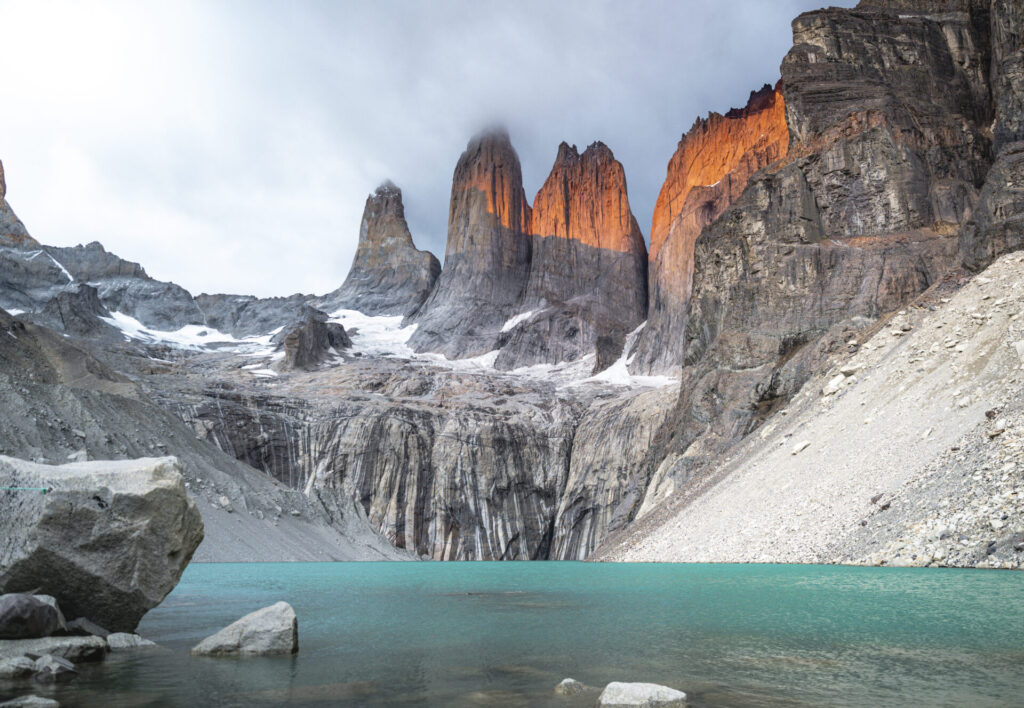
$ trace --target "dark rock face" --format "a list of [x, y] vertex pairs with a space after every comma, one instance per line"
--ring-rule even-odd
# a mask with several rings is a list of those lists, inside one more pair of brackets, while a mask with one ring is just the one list
[[996, 120], [993, 131], [995, 149], [998, 150], [1009, 143], [1024, 140], [1024, 6], [1017, 0], [993, 0], [991, 5], [992, 71], [991, 81]]
[[332, 355], [352, 346], [352, 342], [341, 324], [328, 322], [328, 316], [323, 312], [307, 306], [303, 309], [301, 321], [296, 324], [285, 328], [272, 340], [283, 347], [285, 356], [281, 363], [282, 368], [291, 369], [313, 370]]
[[348, 275], [342, 287], [317, 302], [318, 306], [331, 311], [341, 308], [357, 310], [368, 315], [410, 315], [420, 307], [429, 294], [441, 270], [440, 262], [429, 252], [416, 249], [404, 215], [401, 190], [390, 182], [385, 182], [367, 199], [362, 218], [356, 255]]
[[1002, 254], [1024, 248], [1024, 141], [1006, 145], [999, 155], [982, 189], [978, 205], [974, 213], [974, 220], [964, 229], [960, 242], [960, 256], [964, 265], [973, 270], [979, 270], [989, 265]]
[[78, 283], [61, 292], [47, 303], [39, 317], [66, 333], [85, 337], [108, 336], [120, 336], [118, 330], [100, 319], [111, 316], [100, 300], [96, 289], [83, 283]]
[[0, 639], [15, 639], [47, 637], [61, 626], [60, 612], [54, 607], [30, 594], [11, 593], [0, 596]]
[[283, 323], [300, 319], [312, 296], [297, 294], [285, 297], [257, 298], [253, 296], [247, 296], [227, 294], [200, 294], [193, 299], [202, 313], [205, 325], [237, 337], [244, 337], [265, 334], [281, 327]]
[[146, 611], [157, 605], [175, 585], [203, 537], [203, 524], [198, 509], [186, 492], [180, 466], [174, 458], [83, 463], [58, 467], [34, 464], [6, 457], [0, 459], [0, 468], [11, 487], [50, 487], [49, 493], [5, 491], [0, 501], [6, 543], [0, 550], [0, 589], [17, 592], [39, 587], [51, 595], [73, 616], [85, 616], [115, 631], [133, 631]]
[[503, 343], [495, 366], [504, 370], [532, 364], [575, 360], [594, 351], [598, 336], [622, 340], [645, 319], [647, 302], [647, 255], [643, 237], [629, 207], [624, 170], [607, 146], [597, 141], [580, 155], [575, 148], [562, 143], [550, 175], [535, 197], [532, 216], [532, 252], [529, 276], [518, 310], [536, 313], [513, 328]]
[[448, 236], [444, 267], [432, 292], [418, 312], [408, 319], [418, 326], [409, 344], [418, 351], [440, 352], [451, 358], [474, 356], [496, 349], [502, 325], [515, 313], [528, 279], [531, 256], [530, 224], [531, 210], [523, 191], [520, 163], [505, 131], [495, 130], [481, 134], [471, 140], [455, 168], [449, 214]]
[[645, 373], [677, 370], [681, 366], [683, 334], [692, 282], [694, 244], [702, 229], [719, 217], [726, 208], [738, 198], [755, 172], [785, 156], [789, 143], [789, 133], [785, 118], [785, 102], [779, 89], [766, 85], [760, 91], [752, 92], [745, 107], [731, 110], [724, 115], [712, 113], [705, 119], [698, 119], [681, 140], [668, 166], [666, 179], [659, 194], [652, 220], [651, 243], [650, 303], [647, 324], [634, 347], [632, 369]]
[[967, 10], [934, 16], [886, 11], [829, 9], [802, 15], [793, 22], [795, 45], [782, 64], [782, 88], [791, 140], [786, 158], [753, 175], [740, 197], [695, 239], [692, 292], [686, 317], [682, 379], [678, 404], [652, 444], [653, 458], [668, 460], [660, 472], [678, 492], [774, 409], [785, 404], [843, 336], [922, 292], [957, 264], [955, 236], [971, 216], [992, 155], [985, 129], [992, 116], [987, 100], [986, 38]]
[[2, 162], [0, 162], [0, 245], [9, 246], [24, 246], [29, 247], [38, 246], [37, 242], [30, 236], [23, 224], [10, 207], [6, 200], [6, 182]]

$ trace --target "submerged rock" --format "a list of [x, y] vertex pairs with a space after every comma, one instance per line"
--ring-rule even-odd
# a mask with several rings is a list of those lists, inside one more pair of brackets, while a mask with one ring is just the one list
[[282, 601], [244, 616], [219, 632], [203, 640], [191, 650], [191, 654], [213, 656], [236, 655], [268, 655], [295, 654], [298, 650], [297, 618], [293, 609], [288, 603]]
[[34, 639], [8, 640], [0, 640], [0, 658], [15, 658], [25, 656], [34, 656], [51, 655], [60, 657], [76, 663], [102, 660], [108, 649], [106, 641], [100, 637], [90, 636], [66, 636], [64, 637], [50, 637]]
[[108, 635], [106, 639], [109, 649], [113, 652], [144, 648], [150, 648], [157, 647], [157, 644], [149, 640], [143, 638], [137, 634], [127, 633], [113, 633]]
[[35, 662], [27, 657], [17, 657], [4, 659], [0, 659], [0, 680], [8, 680], [24, 678], [31, 676], [35, 670]]
[[6, 702], [0, 703], [0, 708], [60, 708], [60, 703], [55, 700], [41, 697], [34, 695], [27, 696], [16, 698]]
[[609, 708], [647, 708], [685, 706], [687, 699], [686, 693], [662, 685], [647, 683], [630, 683], [612, 682], [605, 687], [598, 700], [598, 706]]
[[55, 597], [70, 615], [87, 617], [115, 631], [132, 631], [143, 616], [172, 590], [203, 537], [203, 523], [197, 508], [186, 492], [180, 465], [175, 458], [93, 462], [56, 466], [42, 465], [0, 456], [0, 472], [8, 486], [47, 489], [47, 494], [36, 491], [4, 491], [0, 497], [0, 537], [6, 541], [0, 549], [0, 590], [17, 591], [35, 587]]
[[564, 679], [555, 687], [554, 692], [558, 695], [563, 695], [567, 696], [580, 694], [586, 691], [588, 687], [582, 683], [571, 678]]
[[35, 661], [34, 669], [35, 669], [34, 679], [41, 683], [63, 683], [74, 679], [78, 674], [73, 663], [61, 657], [47, 654], [40, 657]]
[[62, 619], [56, 606], [48, 603], [30, 594], [13, 593], [0, 596], [0, 639], [16, 639], [46, 637], [62, 626]]

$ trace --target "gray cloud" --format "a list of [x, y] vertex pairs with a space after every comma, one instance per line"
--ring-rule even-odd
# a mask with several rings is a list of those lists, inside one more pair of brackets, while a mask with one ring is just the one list
[[385, 177], [401, 185], [414, 239], [443, 258], [451, 172], [468, 138], [483, 126], [497, 122], [507, 125], [522, 162], [527, 194], [531, 199], [546, 177], [561, 139], [582, 147], [600, 138], [625, 166], [633, 209], [645, 235], [669, 158], [681, 134], [701, 115], [744, 104], [749, 91], [777, 80], [779, 63], [791, 44], [790, 20], [820, 3], [806, 0], [732, 0], [660, 2], [583, 1], [502, 3], [443, 0], [432, 2], [113, 2], [84, 4], [34, 1], [0, 2], [1, 64], [5, 67], [4, 108], [0, 112], [0, 156], [8, 170], [8, 199], [39, 241], [61, 245], [98, 240], [121, 256], [142, 262], [154, 276], [177, 281], [194, 292], [231, 291], [263, 295], [328, 291], [341, 283], [352, 260], [364, 198]]

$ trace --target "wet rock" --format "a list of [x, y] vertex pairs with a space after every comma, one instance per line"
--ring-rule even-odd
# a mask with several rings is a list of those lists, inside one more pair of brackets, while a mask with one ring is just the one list
[[338, 290], [324, 297], [317, 305], [332, 311], [342, 308], [356, 310], [368, 315], [410, 315], [420, 307], [429, 294], [441, 271], [441, 265], [433, 254], [416, 249], [404, 215], [401, 190], [390, 181], [386, 181], [367, 198], [360, 227], [358, 244], [354, 260], [344, 283]]
[[298, 651], [298, 642], [297, 619], [292, 607], [286, 602], [279, 602], [273, 605], [247, 615], [215, 634], [203, 640], [190, 651], [194, 655], [218, 656], [229, 655], [266, 655], [293, 654]]
[[665, 686], [647, 683], [628, 683], [612, 682], [607, 685], [600, 695], [597, 705], [609, 708], [645, 708], [686, 706], [687, 697], [685, 693]]
[[588, 687], [582, 683], [571, 678], [564, 679], [555, 687], [554, 692], [558, 695], [570, 696], [574, 695], [578, 695], [588, 690]]
[[50, 637], [34, 639], [6, 640], [0, 640], [0, 658], [14, 658], [24, 656], [36, 657], [44, 655], [53, 655], [76, 663], [96, 661], [102, 660], [108, 649], [106, 642], [101, 637], [91, 636], [67, 636], [63, 637]]
[[13, 699], [0, 704], [0, 708], [60, 708], [60, 704], [58, 701], [33, 695], [29, 695]]
[[70, 681], [77, 677], [78, 673], [73, 663], [61, 657], [47, 654], [40, 657], [35, 661], [35, 668], [34, 679], [41, 683], [62, 683]]
[[29, 594], [12, 593], [0, 596], [0, 639], [16, 639], [46, 637], [60, 628], [63, 624], [59, 609]]
[[137, 649], [158, 647], [155, 643], [136, 634], [130, 633], [113, 633], [106, 637], [109, 650], [113, 652]]
[[30, 677], [35, 671], [35, 661], [23, 656], [11, 658], [0, 659], [0, 680], [13, 680]]
[[7, 492], [0, 498], [0, 535], [10, 541], [0, 550], [0, 588], [10, 591], [36, 587], [57, 598], [64, 610], [74, 616], [86, 616], [116, 631], [132, 631], [146, 611], [158, 604], [175, 585], [203, 536], [203, 525], [198, 510], [186, 493], [180, 465], [175, 458], [93, 462], [51, 467], [0, 456], [0, 470], [11, 486], [50, 488], [48, 494]]
[[86, 618], [78, 618], [67, 623], [66, 629], [69, 634], [83, 636], [97, 636], [105, 639], [110, 633], [108, 630]]

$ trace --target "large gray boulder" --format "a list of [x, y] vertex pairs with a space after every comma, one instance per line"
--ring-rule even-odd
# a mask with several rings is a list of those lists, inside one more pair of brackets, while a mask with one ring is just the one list
[[33, 695], [28, 695], [0, 703], [0, 708], [60, 708], [60, 704], [58, 701]]
[[59, 466], [40, 465], [0, 455], [0, 477], [6, 486], [26, 489], [0, 491], [0, 591], [17, 592], [35, 588], [55, 597], [68, 616], [89, 618], [112, 631], [133, 631], [147, 610], [157, 605], [175, 586], [203, 536], [203, 524], [198, 510], [186, 492], [180, 464], [172, 457], [117, 461], [85, 462]]
[[612, 682], [607, 685], [598, 700], [598, 706], [609, 708], [645, 708], [685, 706], [687, 699], [686, 693], [662, 685], [647, 683], [632, 683]]
[[11, 639], [34, 638], [48, 636], [62, 626], [60, 612], [56, 607], [30, 594], [12, 593], [0, 596], [0, 639]]
[[282, 601], [248, 614], [217, 633], [203, 640], [190, 651], [194, 655], [220, 656], [235, 655], [269, 655], [292, 654], [298, 652], [297, 618], [293, 609], [288, 603]]

